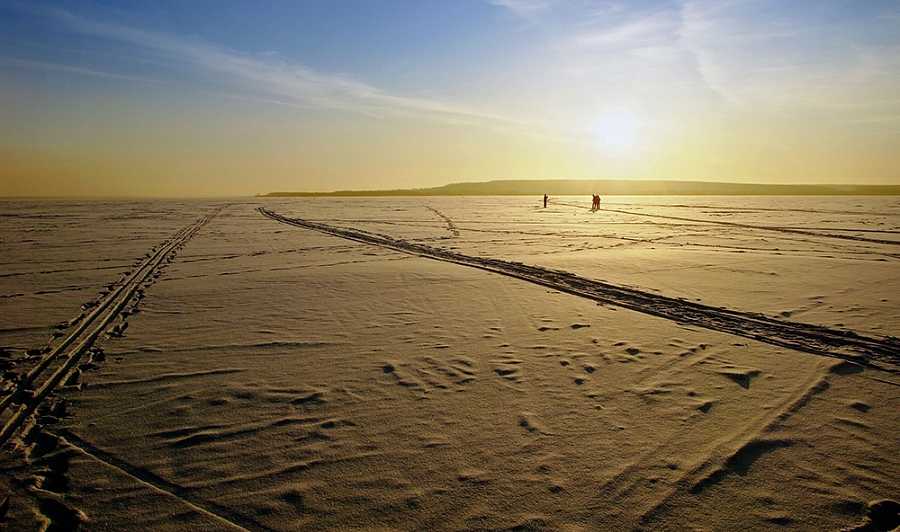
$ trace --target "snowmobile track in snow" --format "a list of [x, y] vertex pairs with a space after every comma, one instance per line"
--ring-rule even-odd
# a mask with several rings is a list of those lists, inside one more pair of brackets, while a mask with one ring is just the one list
[[567, 272], [496, 259], [472, 256], [364, 231], [340, 228], [301, 219], [288, 218], [261, 207], [257, 210], [263, 215], [279, 222], [359, 242], [420, 256], [477, 268], [526, 281], [602, 303], [668, 319], [678, 323], [728, 333], [795, 350], [852, 361], [858, 364], [900, 375], [900, 339], [889, 336], [880, 337], [863, 335], [853, 331], [770, 318], [758, 313], [744, 312], [709, 306], [586, 278]]

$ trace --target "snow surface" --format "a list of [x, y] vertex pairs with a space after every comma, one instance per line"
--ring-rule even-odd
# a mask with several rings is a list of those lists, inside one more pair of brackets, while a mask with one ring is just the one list
[[[72, 322], [161, 244], [195, 221], [223, 208], [141, 286], [142, 299], [133, 301], [117, 323], [129, 323], [124, 333], [100, 335], [77, 378], [52, 396], [68, 400], [65, 415], [39, 419], [3, 447], [10, 520], [16, 530], [41, 530], [51, 521], [61, 530], [836, 530], [863, 522], [868, 501], [900, 497], [898, 370], [889, 360], [865, 369], [866, 356], [845, 347], [816, 354], [758, 338], [632, 309], [510, 275], [519, 263], [674, 300], [738, 313], [740, 319], [809, 324], [887, 344], [900, 330], [900, 200], [895, 197], [604, 197], [599, 212], [589, 212], [590, 197], [552, 197], [546, 210], [532, 197], [366, 197], [228, 200], [0, 201], [0, 344], [15, 375], [36, 363], [23, 353], [59, 342]], [[501, 259], [506, 266], [494, 271], [315, 231], [264, 216], [259, 207], [291, 219], [478, 259]]]

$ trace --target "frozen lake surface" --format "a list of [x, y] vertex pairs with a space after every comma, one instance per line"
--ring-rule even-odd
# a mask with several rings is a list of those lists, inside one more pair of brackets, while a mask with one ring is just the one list
[[[69, 360], [60, 380], [26, 417], [28, 397], [8, 400], [1, 419], [8, 427], [19, 410], [23, 420], [2, 451], [12, 522], [23, 530], [41, 530], [50, 521], [61, 530], [772, 530], [837, 530], [862, 523], [868, 501], [900, 498], [900, 458], [897, 454], [900, 309], [900, 199], [894, 197], [703, 197], [605, 197], [595, 213], [588, 197], [552, 197], [547, 209], [532, 197], [259, 198], [242, 200], [0, 201], [0, 345], [4, 350], [4, 397], [13, 398], [24, 377], [49, 360], [32, 389]], [[84, 335], [59, 348], [81, 326], [98, 333], [76, 360], [71, 354]]]

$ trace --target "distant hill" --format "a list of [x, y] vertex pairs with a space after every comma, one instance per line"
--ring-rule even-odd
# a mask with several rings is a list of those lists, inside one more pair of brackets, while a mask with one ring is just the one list
[[456, 183], [433, 188], [320, 192], [274, 192], [266, 194], [261, 197], [370, 196], [434, 196], [527, 195], [683, 195], [900, 195], [900, 185], [779, 185], [724, 183], [689, 181], [637, 181], [615, 180], [499, 180], [501, 181]]

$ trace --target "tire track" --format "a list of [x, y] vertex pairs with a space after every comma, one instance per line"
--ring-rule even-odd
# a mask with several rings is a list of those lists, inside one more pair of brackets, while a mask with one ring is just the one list
[[[0, 430], [0, 446], [5, 443], [75, 367], [94, 342], [137, 294], [141, 286], [158, 271], [161, 265], [172, 258], [175, 252], [189, 240], [219, 212], [221, 208], [180, 231], [174, 236], [156, 247], [131, 274], [87, 315], [83, 316], [75, 329], [19, 380], [15, 389], [0, 401], [0, 415], [15, 402], [21, 404]], [[33, 385], [41, 375], [55, 362], [61, 359], [66, 361], [35, 389]], [[68, 352], [66, 350], [79, 339], [78, 344]]]
[[286, 217], [261, 207], [257, 210], [263, 215], [279, 222], [324, 233], [358, 242], [382, 247], [406, 253], [481, 269], [523, 280], [602, 303], [626, 308], [639, 312], [668, 319], [679, 323], [737, 335], [777, 346], [850, 361], [866, 366], [900, 375], [900, 339], [890, 336], [867, 336], [852, 331], [770, 318], [761, 314], [708, 306], [686, 300], [654, 294], [631, 288], [586, 278], [567, 272], [496, 259], [470, 256], [455, 252], [362, 231], [338, 228], [320, 223]]

